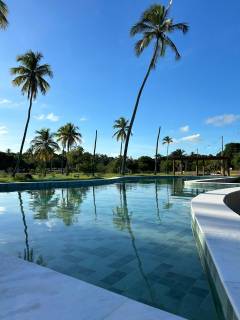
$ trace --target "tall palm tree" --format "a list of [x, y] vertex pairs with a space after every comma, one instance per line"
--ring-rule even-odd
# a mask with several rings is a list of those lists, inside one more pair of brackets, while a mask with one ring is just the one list
[[40, 64], [43, 55], [38, 52], [29, 51], [24, 54], [17, 57], [17, 61], [21, 64], [17, 67], [11, 68], [11, 74], [17, 76], [12, 82], [14, 86], [21, 87], [22, 94], [26, 94], [29, 102], [28, 114], [23, 136], [19, 153], [17, 161], [16, 166], [13, 172], [13, 177], [18, 172], [20, 163], [22, 156], [23, 149], [26, 137], [31, 114], [33, 100], [35, 100], [37, 96], [39, 91], [44, 95], [46, 94], [50, 87], [49, 83], [44, 79], [46, 76], [53, 77], [53, 74], [50, 65], [46, 64]]
[[154, 49], [152, 57], [146, 74], [139, 90], [136, 101], [133, 111], [127, 135], [125, 144], [122, 168], [122, 174], [126, 173], [125, 172], [126, 162], [128, 147], [130, 136], [138, 108], [139, 102], [144, 88], [151, 71], [151, 70], [155, 68], [159, 57], [165, 56], [166, 49], [168, 48], [172, 49], [175, 55], [176, 59], [180, 59], [180, 54], [176, 46], [173, 42], [168, 35], [174, 31], [179, 30], [185, 33], [188, 31], [188, 25], [185, 23], [179, 23], [175, 24], [171, 18], [169, 18], [169, 11], [173, 0], [170, 0], [169, 4], [167, 8], [162, 5], [154, 5], [145, 11], [138, 22], [132, 27], [130, 33], [132, 37], [138, 34], [142, 34], [142, 38], [136, 43], [135, 48], [136, 55], [140, 56], [144, 49], [148, 47], [154, 41]]
[[172, 142], [173, 144], [173, 139], [171, 137], [167, 136], [165, 137], [164, 137], [163, 141], [163, 145], [165, 145], [166, 143], [167, 147], [167, 159], [168, 161], [169, 153], [169, 146]]
[[45, 171], [45, 175], [46, 173], [46, 168], [47, 162], [51, 160], [53, 158], [55, 151], [59, 150], [59, 146], [58, 146], [57, 142], [54, 141], [54, 134], [50, 132], [50, 129], [43, 129], [36, 131], [37, 136], [31, 141], [32, 149], [33, 147], [34, 154], [38, 160], [42, 161], [44, 163]]
[[66, 141], [65, 126], [61, 126], [58, 130], [56, 134], [57, 140], [57, 141], [61, 143], [62, 147], [62, 153], [61, 168], [61, 172], [63, 175], [64, 168], [63, 170], [64, 164], [64, 156], [66, 145]]
[[[82, 136], [80, 132], [79, 133], [79, 128], [72, 123], [67, 123], [67, 124], [63, 126], [58, 130], [57, 137], [58, 142], [61, 142], [63, 149], [63, 154], [66, 147], [68, 154], [72, 147], [78, 143], [80, 143], [83, 141], [81, 140]], [[70, 173], [69, 172], [69, 168], [68, 159], [66, 159], [66, 174]]]
[[121, 160], [122, 152], [122, 148], [123, 144], [126, 139], [127, 135], [127, 132], [129, 128], [128, 124], [129, 122], [130, 121], [124, 118], [125, 117], [120, 117], [120, 118], [114, 121], [113, 129], [116, 129], [115, 134], [114, 132], [113, 137], [116, 137], [116, 140], [119, 141], [119, 140], [121, 141], [120, 148], [120, 158]]
[[1, 0], [0, 1], [0, 28], [4, 29], [8, 26], [8, 22], [7, 18], [8, 14], [8, 8], [6, 4]]

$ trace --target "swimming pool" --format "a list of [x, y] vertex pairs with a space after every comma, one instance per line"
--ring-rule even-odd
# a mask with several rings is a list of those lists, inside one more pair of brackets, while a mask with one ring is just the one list
[[49, 189], [4, 193], [0, 193], [0, 251], [14, 255], [45, 266], [150, 305], [182, 316], [192, 320], [209, 319], [218, 319], [206, 277], [202, 269], [191, 228], [190, 207], [190, 200], [204, 189], [184, 188], [182, 178], [169, 178], [167, 179], [143, 180], [105, 185], [62, 189]]

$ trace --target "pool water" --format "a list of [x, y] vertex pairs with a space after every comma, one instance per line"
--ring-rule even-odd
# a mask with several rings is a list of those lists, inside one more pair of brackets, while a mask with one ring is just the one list
[[193, 320], [211, 320], [218, 319], [207, 280], [202, 268], [191, 229], [190, 202], [193, 197], [204, 190], [184, 188], [182, 179], [178, 178], [170, 179], [141, 180], [134, 182], [66, 189], [46, 189], [42, 190], [4, 193], [0, 193], [0, 251], [14, 255], [88, 282], [144, 303]]

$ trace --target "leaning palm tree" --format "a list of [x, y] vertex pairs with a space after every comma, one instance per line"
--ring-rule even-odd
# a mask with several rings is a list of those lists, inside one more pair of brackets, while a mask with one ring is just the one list
[[29, 102], [28, 114], [23, 136], [19, 153], [17, 161], [16, 166], [13, 172], [13, 177], [18, 172], [21, 159], [30, 119], [33, 100], [35, 100], [37, 96], [39, 91], [44, 95], [46, 94], [50, 87], [49, 83], [45, 80], [45, 76], [53, 77], [50, 65], [46, 64], [40, 64], [41, 59], [44, 58], [42, 54], [38, 52], [29, 51], [24, 54], [17, 57], [17, 61], [21, 64], [17, 67], [11, 68], [11, 74], [16, 75], [16, 78], [12, 82], [14, 86], [21, 87], [22, 95], [26, 94]]
[[1, 0], [0, 1], [0, 28], [4, 29], [8, 26], [8, 22], [7, 18], [8, 14], [8, 8], [6, 4]]
[[33, 149], [35, 157], [39, 160], [43, 162], [45, 170], [44, 171], [46, 176], [46, 168], [47, 162], [51, 160], [53, 158], [55, 151], [59, 150], [59, 146], [58, 146], [57, 142], [54, 141], [54, 134], [50, 132], [50, 129], [42, 129], [38, 131], [36, 131], [37, 136], [31, 141], [31, 145]]
[[116, 137], [116, 140], [121, 142], [120, 147], [120, 158], [121, 160], [122, 152], [122, 148], [123, 144], [126, 139], [127, 135], [127, 132], [129, 128], [128, 124], [129, 122], [130, 121], [124, 118], [125, 117], [120, 117], [120, 118], [114, 121], [113, 129], [116, 129], [115, 134], [114, 132], [113, 137]]
[[65, 133], [66, 129], [65, 131], [65, 126], [61, 126], [58, 130], [56, 134], [57, 140], [57, 141], [61, 143], [62, 147], [62, 153], [61, 168], [61, 172], [63, 175], [64, 167], [64, 157], [66, 145], [66, 139], [67, 135]]
[[126, 162], [129, 141], [131, 133], [138, 107], [141, 96], [146, 83], [151, 71], [155, 68], [159, 57], [165, 56], [166, 49], [168, 48], [172, 49], [175, 55], [176, 59], [180, 59], [180, 54], [176, 46], [173, 42], [168, 35], [169, 34], [176, 30], [179, 30], [185, 33], [188, 31], [188, 25], [185, 23], [179, 23], [175, 24], [171, 18], [169, 18], [169, 11], [173, 0], [171, 0], [168, 7], [161, 5], [154, 5], [152, 6], [144, 12], [140, 20], [132, 27], [130, 33], [132, 37], [138, 34], [142, 34], [142, 38], [136, 43], [135, 48], [136, 55], [140, 56], [144, 49], [154, 42], [154, 49], [152, 57], [146, 74], [139, 90], [129, 126], [125, 144], [122, 168], [122, 174], [126, 173], [125, 172]]
[[[80, 132], [79, 133], [79, 128], [72, 123], [67, 123], [67, 124], [63, 126], [58, 130], [57, 136], [58, 138], [56, 139], [60, 142], [61, 142], [63, 149], [63, 154], [66, 147], [68, 154], [72, 147], [78, 143], [80, 143], [83, 141], [81, 140], [82, 136]], [[67, 160], [66, 158], [66, 174], [70, 173], [69, 172], [68, 158]]]

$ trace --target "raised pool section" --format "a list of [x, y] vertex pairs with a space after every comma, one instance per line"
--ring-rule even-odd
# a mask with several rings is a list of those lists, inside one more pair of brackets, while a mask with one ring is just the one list
[[211, 191], [199, 195], [192, 200], [192, 207], [193, 227], [197, 241], [199, 245], [199, 250], [201, 254], [203, 263], [206, 269], [209, 274], [213, 289], [217, 295], [220, 302], [220, 307], [226, 320], [233, 320], [240, 319], [240, 230], [240, 187], [236, 188], [230, 188]]

